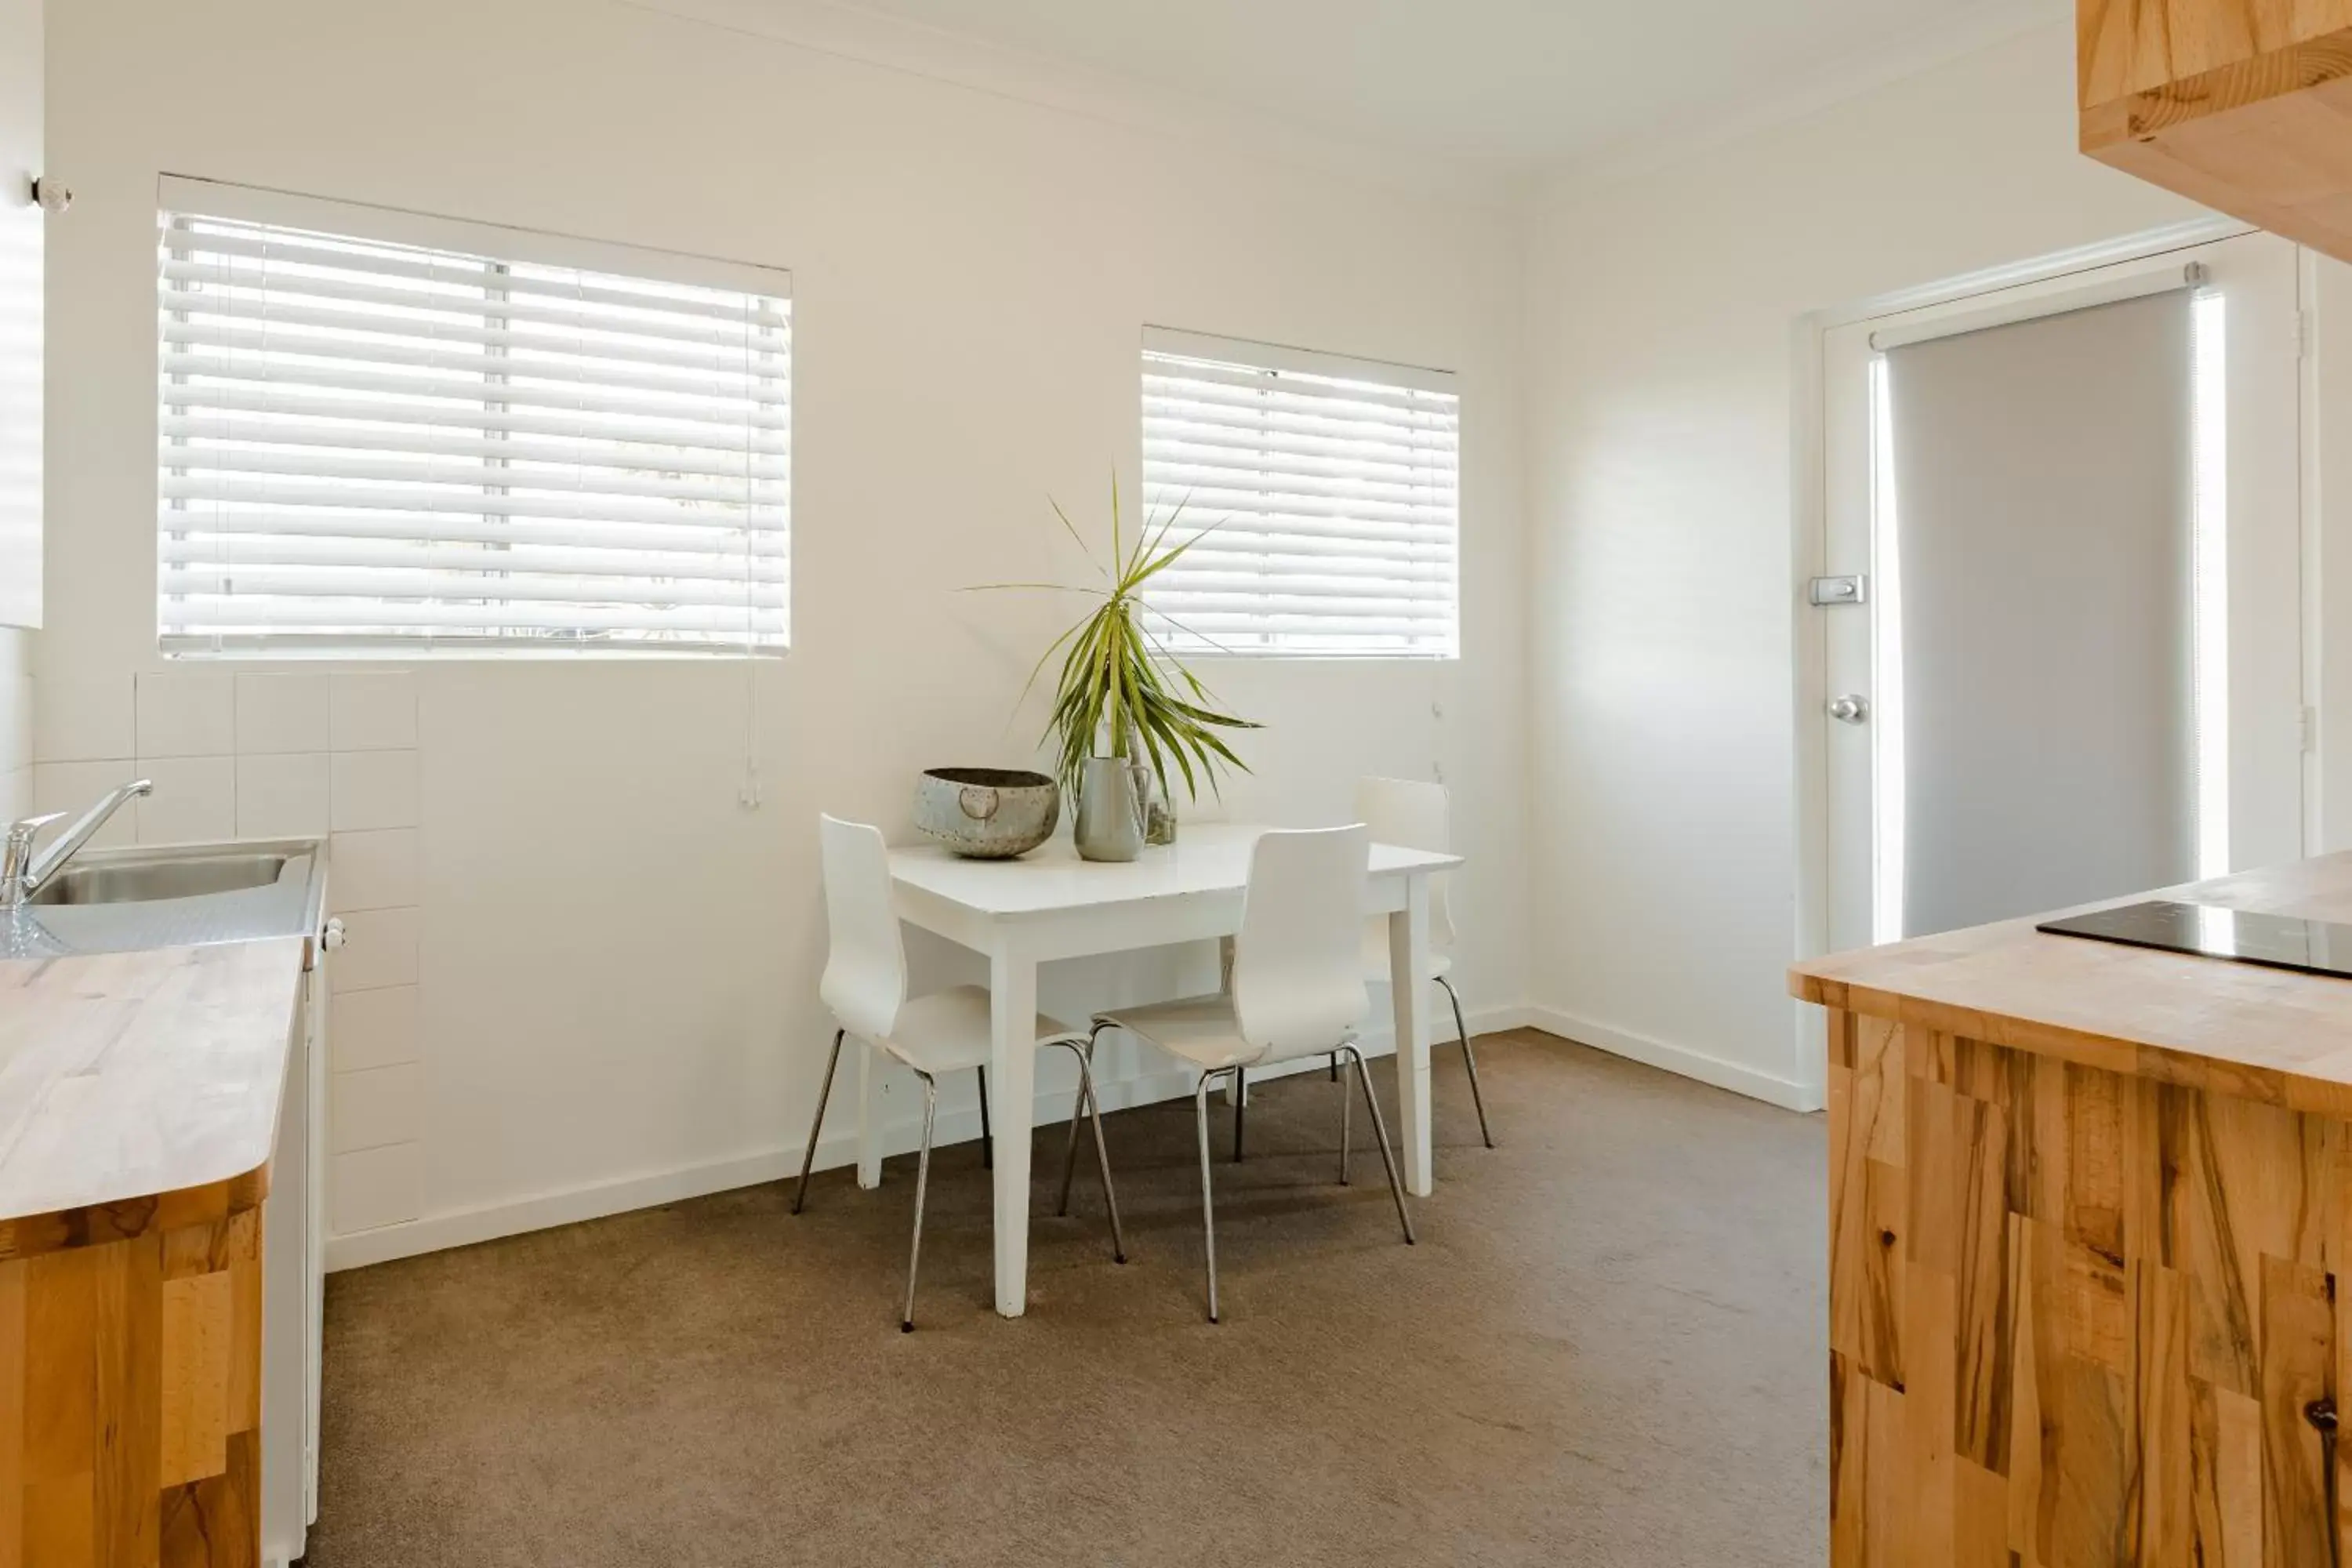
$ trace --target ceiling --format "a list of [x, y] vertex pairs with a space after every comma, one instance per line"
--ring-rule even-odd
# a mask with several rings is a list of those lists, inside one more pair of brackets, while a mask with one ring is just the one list
[[1526, 175], [1595, 161], [1622, 147], [1860, 86], [1984, 44], [2044, 17], [2056, 22], [2072, 13], [2067, 0], [848, 0], [848, 6], [1273, 115], [1326, 134]]

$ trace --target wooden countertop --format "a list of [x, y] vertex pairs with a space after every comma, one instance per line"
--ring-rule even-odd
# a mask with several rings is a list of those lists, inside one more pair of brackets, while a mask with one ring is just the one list
[[[2039, 916], [1827, 956], [1793, 966], [1790, 989], [1801, 1000], [2114, 1070], [2330, 1115], [2352, 1116], [2352, 981], [2042, 933], [2032, 929]], [[2352, 924], [2352, 852], [2087, 905], [2098, 909], [2158, 897]]]
[[216, 1185], [262, 1171], [271, 1156], [302, 975], [305, 939], [289, 937], [215, 945], [0, 963], [0, 1258], [28, 1221]]

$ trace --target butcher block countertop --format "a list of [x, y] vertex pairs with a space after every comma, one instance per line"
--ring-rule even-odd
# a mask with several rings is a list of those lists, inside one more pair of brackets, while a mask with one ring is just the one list
[[27, 1221], [205, 1188], [261, 1173], [271, 1156], [306, 959], [306, 938], [292, 936], [201, 946], [0, 963], [0, 1258]]
[[[2043, 915], [1813, 959], [1792, 967], [1790, 988], [1801, 1000], [2148, 1079], [2334, 1116], [2352, 1116], [2352, 981], [2037, 932], [2032, 926]], [[2086, 906], [2107, 907], [2159, 898], [2352, 924], [2352, 853], [2342, 853]]]

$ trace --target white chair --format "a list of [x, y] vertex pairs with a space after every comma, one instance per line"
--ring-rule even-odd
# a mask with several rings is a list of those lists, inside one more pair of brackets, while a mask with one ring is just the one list
[[[1254, 847], [1228, 992], [1221, 995], [1104, 1012], [1093, 1018], [1094, 1032], [1114, 1026], [1140, 1037], [1201, 1071], [1194, 1095], [1202, 1173], [1209, 1320], [1219, 1321], [1206, 1096], [1218, 1077], [1328, 1053], [1351, 1058], [1370, 1113], [1405, 1241], [1415, 1240], [1385, 1125], [1355, 1037], [1368, 1008], [1359, 952], [1368, 891], [1370, 836], [1361, 825], [1340, 828], [1265, 833]], [[1340, 1179], [1348, 1175], [1344, 1089]]]
[[[992, 996], [985, 987], [969, 984], [909, 1000], [903, 938], [894, 911], [887, 847], [878, 828], [826, 816], [821, 818], [823, 868], [831, 948], [820, 994], [838, 1024], [812, 1126], [792, 1212], [802, 1211], [816, 1142], [845, 1036], [854, 1035], [912, 1069], [924, 1086], [924, 1114], [915, 1194], [914, 1228], [901, 1329], [910, 1331], [940, 1075], [964, 1069], [980, 1069], [984, 1140], [987, 1136], [985, 1065], [991, 1054]], [[1038, 1046], [1068, 1047], [1080, 1063], [1079, 1108], [1090, 1117], [1118, 1262], [1126, 1263], [1123, 1238], [1086, 1047], [1090, 1037], [1040, 1014], [1034, 1022]]]
[[[1359, 781], [1356, 810], [1376, 842], [1440, 853], [1450, 852], [1449, 800], [1445, 785], [1427, 782], [1367, 777]], [[1430, 973], [1422, 978], [1443, 988], [1451, 1003], [1484, 1142], [1487, 1148], [1496, 1147], [1484, 1105], [1478, 1071], [1458, 994], [1449, 978], [1455, 936], [1448, 908], [1446, 875], [1430, 877], [1429, 931]], [[1363, 971], [1369, 984], [1393, 984], [1386, 921], [1369, 921], [1364, 931]]]

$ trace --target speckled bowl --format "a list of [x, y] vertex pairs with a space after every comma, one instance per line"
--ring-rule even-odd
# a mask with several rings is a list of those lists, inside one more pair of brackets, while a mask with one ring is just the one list
[[918, 781], [914, 810], [917, 827], [960, 856], [976, 858], [1006, 858], [1020, 856], [1049, 839], [1058, 822], [1061, 790], [1052, 777], [1034, 772], [977, 767], [944, 767], [927, 770]]

